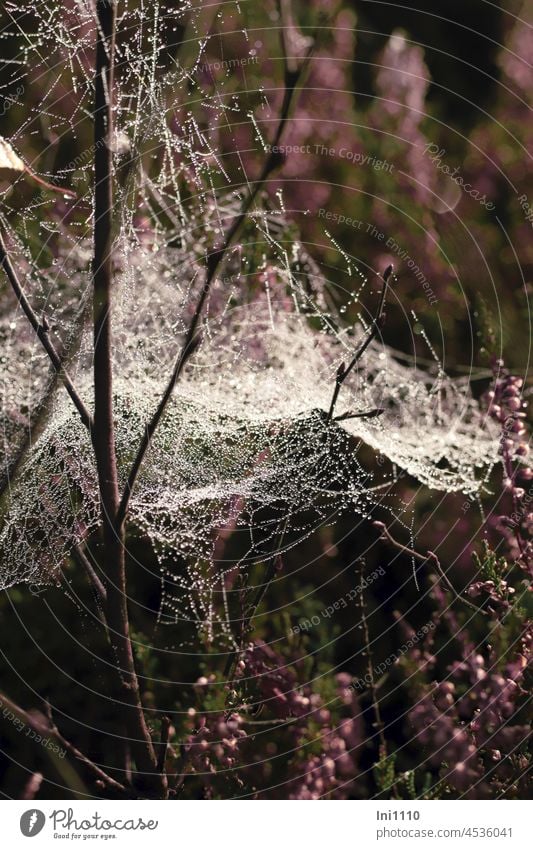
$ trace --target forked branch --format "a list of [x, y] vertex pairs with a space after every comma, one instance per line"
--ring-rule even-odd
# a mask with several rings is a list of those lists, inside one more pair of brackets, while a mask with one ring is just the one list
[[49, 716], [50, 726], [43, 721], [39, 721], [35, 715], [30, 714], [2, 693], [0, 693], [0, 704], [21, 721], [25, 726], [41, 736], [48, 735], [53, 737], [62, 748], [66, 750], [91, 778], [121, 796], [132, 796], [131, 791], [106, 773], [66, 739], [59, 731]]
[[403, 544], [394, 538], [384, 523], [379, 521], [374, 521], [373, 524], [376, 529], [380, 531], [382, 537], [387, 540], [397, 549], [415, 558], [420, 562], [426, 562], [431, 561], [435, 566], [439, 575], [456, 600], [464, 604], [476, 612], [486, 616], [488, 613], [459, 594], [449, 579], [446, 573], [443, 569], [439, 559], [435, 552], [429, 551], [425, 555]]
[[[370, 344], [376, 336], [384, 321], [384, 311], [388, 288], [388, 282], [393, 271], [393, 266], [389, 265], [382, 276], [383, 283], [378, 308], [370, 329], [366, 337], [357, 350], [347, 368], [342, 362], [337, 371], [334, 390], [326, 421], [331, 422], [336, 404], [342, 385], [357, 363], [361, 358]], [[373, 410], [368, 414], [362, 415], [379, 415], [382, 410]], [[356, 417], [357, 414], [350, 414], [338, 418], [337, 420], [348, 418]]]

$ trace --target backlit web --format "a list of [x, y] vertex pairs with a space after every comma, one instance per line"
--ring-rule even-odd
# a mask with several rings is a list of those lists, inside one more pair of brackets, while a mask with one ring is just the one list
[[[421, 484], [440, 491], [478, 495], [497, 456], [497, 438], [464, 382], [452, 380], [438, 367], [429, 373], [402, 362], [378, 339], [372, 343], [340, 392], [336, 414], [383, 410], [381, 416], [326, 422], [337, 368], [351, 357], [370, 327], [371, 313], [362, 309], [356, 327], [343, 327], [332, 305], [330, 286], [284, 216], [282, 196], [275, 208], [268, 202], [258, 204], [237, 247], [232, 248], [210, 294], [203, 321], [203, 342], [186, 368], [154, 438], [131, 499], [129, 534], [147, 536], [159, 559], [163, 589], [160, 621], [171, 622], [183, 617], [225, 629], [220, 603], [229, 576], [252, 559], [266, 561], [347, 510], [367, 518], [379, 507], [402, 514], [392, 495], [397, 476], [404, 471]], [[133, 35], [120, 41], [117, 107], [117, 171], [123, 220], [116, 250], [114, 367], [117, 443], [122, 487], [143, 431], [166, 385], [203, 281], [206, 253], [239, 209], [240, 195], [224, 187], [228, 177], [217, 153], [214, 125], [222, 126], [238, 101], [224, 102], [217, 87], [206, 88], [194, 73], [207, 46], [184, 65], [176, 59], [172, 71], [173, 97], [186, 90], [202, 94], [202, 109], [213, 113], [205, 126], [184, 108], [177, 127], [173, 110], [164, 109], [171, 79], [160, 72], [163, 59], [157, 46], [157, 31], [168, 23], [165, 4], [151, 3], [123, 13], [122, 31], [129, 21]], [[18, 309], [7, 296], [2, 299], [3, 380], [2, 385], [4, 473], [10, 480], [3, 499], [1, 587], [23, 582], [48, 583], [57, 577], [72, 549], [97, 530], [99, 510], [95, 468], [89, 438], [67, 395], [50, 377], [47, 362]], [[89, 291], [90, 227], [51, 219], [56, 248], [54, 260], [44, 270], [31, 251], [31, 224], [43, 221], [50, 199], [41, 197], [23, 209], [21, 228], [10, 227], [15, 262], [27, 271], [24, 285], [36, 308], [45, 310], [68, 355], [70, 371], [90, 407], [92, 391]], [[38, 41], [21, 60], [21, 68], [39, 53], [38, 69], [47, 74], [54, 55], [69, 70], [76, 107], [67, 120], [50, 111], [56, 130], [76, 132], [77, 115], [82, 120], [91, 90], [87, 52], [94, 36], [90, 4], [70, 3], [75, 28], [62, 15], [65, 4], [32, 4], [38, 20]], [[239, 563], [216, 560], [217, 542], [228, 527], [248, 535]], [[75, 171], [90, 203], [89, 158], [56, 176], [65, 185]], [[365, 303], [369, 283], [351, 261]], [[155, 150], [155, 164], [146, 155], [136, 158], [138, 151]], [[126, 203], [134, 189], [143, 202]], [[200, 22], [192, 17], [192, 32], [200, 32]], [[23, 445], [22, 461], [13, 465]]]

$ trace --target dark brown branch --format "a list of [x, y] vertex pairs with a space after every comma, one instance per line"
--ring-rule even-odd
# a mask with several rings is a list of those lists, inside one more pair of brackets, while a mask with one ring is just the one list
[[389, 265], [382, 276], [383, 284], [378, 309], [372, 323], [370, 331], [357, 350], [351, 361], [347, 367], [342, 362], [337, 371], [335, 385], [331, 404], [327, 416], [327, 422], [331, 422], [333, 415], [335, 406], [342, 386], [344, 382], [357, 363], [361, 358], [372, 341], [376, 336], [383, 323], [385, 306], [388, 287], [388, 282], [393, 271], [393, 266]]
[[159, 745], [159, 751], [157, 767], [159, 772], [162, 773], [165, 771], [165, 764], [168, 748], [169, 734], [171, 725], [171, 721], [168, 716], [163, 716], [161, 720], [161, 735]]
[[115, 29], [115, 3], [110, 0], [97, 0], [97, 27], [94, 116], [94, 140], [95, 144], [94, 163], [94, 237], [92, 271], [93, 287], [94, 357], [94, 417], [93, 440], [99, 479], [104, 525], [112, 528], [118, 499], [118, 483], [113, 416], [111, 306], [113, 273], [112, 265], [113, 215], [113, 157], [112, 150], [113, 128], [113, 113], [112, 102]]
[[132, 751], [141, 780], [149, 793], [164, 797], [167, 783], [157, 772], [156, 756], [143, 711], [130, 636], [127, 605], [124, 537], [121, 523], [116, 523], [119, 498], [113, 407], [112, 332], [111, 328], [113, 271], [112, 264], [113, 226], [113, 96], [116, 8], [115, 0], [96, 0], [97, 30], [94, 110], [94, 211], [93, 282], [94, 358], [94, 417], [93, 442], [98, 476], [103, 534], [103, 552], [107, 599], [106, 612], [110, 640], [115, 656], [120, 684], [120, 692], [124, 705], [124, 721]]
[[374, 669], [373, 658], [368, 624], [365, 607], [363, 571], [363, 562], [360, 560], [360, 566], [359, 573], [361, 580], [358, 582], [360, 587], [360, 597], [361, 623], [365, 644], [365, 648], [367, 663], [367, 670], [372, 707], [374, 713], [375, 725], [379, 739], [379, 749], [380, 759], [387, 756], [387, 746], [377, 691]]
[[130, 795], [128, 790], [120, 783], [108, 775], [66, 739], [61, 734], [51, 719], [49, 710], [48, 714], [50, 725], [46, 725], [37, 718], [21, 708], [4, 694], [0, 692], [0, 703], [37, 734], [41, 735], [48, 734], [53, 736], [61, 746], [87, 770], [93, 778], [103, 782], [105, 786], [117, 791], [122, 795]]
[[[61, 382], [60, 375], [54, 370], [52, 378], [45, 394], [30, 414], [27, 426], [17, 446], [16, 452], [6, 463], [0, 479], [0, 510], [4, 498], [19, 468], [36, 437], [43, 431], [51, 411], [51, 403], [58, 384]], [[79, 350], [82, 340], [84, 323], [86, 318], [90, 299], [84, 296], [77, 314], [75, 318], [64, 350], [60, 350], [60, 358], [64, 370], [74, 359]]]
[[98, 576], [92, 564], [80, 545], [78, 545], [73, 548], [72, 554], [74, 558], [84, 569], [100, 601], [105, 609], [107, 602], [107, 592], [104, 585]]
[[383, 538], [385, 538], [397, 549], [415, 558], [420, 562], [432, 561], [434, 564], [441, 578], [453, 595], [456, 600], [464, 604], [473, 610], [484, 615], [488, 615], [486, 611], [472, 603], [459, 594], [451, 582], [443, 569], [439, 559], [435, 552], [429, 550], [425, 556], [411, 548], [404, 545], [393, 537], [385, 524], [379, 521], [373, 521], [374, 527], [380, 531]]
[[208, 257], [206, 273], [199, 298], [185, 337], [185, 341], [165, 390], [151, 419], [146, 426], [122, 496], [117, 517], [117, 526], [121, 527], [126, 518], [129, 502], [143, 461], [153, 436], [163, 415], [184, 367], [197, 348], [201, 341], [197, 331], [205, 303], [213, 282], [230, 249], [240, 232], [252, 207], [269, 176], [281, 163], [278, 153], [274, 152], [277, 148], [289, 117], [297, 88], [311, 55], [311, 47], [306, 56], [297, 69], [292, 71], [286, 62], [284, 94], [279, 120], [270, 152], [257, 179], [254, 183], [237, 216], [230, 227], [220, 248], [213, 251]]
[[375, 408], [367, 411], [357, 412], [348, 412], [334, 417], [332, 421], [338, 422], [347, 420], [355, 418], [374, 418], [379, 416], [383, 414], [384, 410], [383, 408]]
[[60, 356], [49, 336], [49, 331], [46, 320], [39, 321], [25, 294], [8, 254], [3, 235], [0, 229], [0, 262], [13, 290], [17, 300], [48, 356], [56, 373], [64, 385], [76, 408], [84, 424], [91, 431], [93, 423], [91, 416], [79, 395], [69, 375], [64, 366]]

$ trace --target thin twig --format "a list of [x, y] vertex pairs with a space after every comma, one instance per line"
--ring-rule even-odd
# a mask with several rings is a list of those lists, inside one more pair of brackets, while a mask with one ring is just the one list
[[255, 201], [269, 176], [280, 164], [279, 155], [276, 151], [290, 114], [296, 90], [311, 56], [311, 47], [297, 70], [292, 70], [286, 63], [284, 94], [278, 125], [270, 151], [258, 178], [254, 183], [237, 216], [230, 227], [220, 248], [213, 251], [208, 257], [205, 277], [199, 298], [188, 328], [183, 345], [166, 388], [151, 419], [146, 426], [122, 496], [117, 516], [118, 528], [125, 521], [129, 503], [141, 466], [154, 434], [163, 415], [184, 367], [201, 342], [197, 330], [211, 286], [230, 248], [239, 234]]
[[[329, 410], [327, 416], [327, 422], [331, 422], [333, 415], [335, 406], [342, 386], [344, 382], [377, 334], [382, 325], [384, 317], [384, 310], [388, 288], [388, 282], [393, 270], [393, 266], [389, 265], [382, 276], [383, 284], [378, 309], [372, 323], [371, 329], [366, 338], [360, 345], [351, 361], [347, 367], [342, 362], [337, 371], [334, 390]], [[377, 412], [371, 411], [372, 414], [377, 415]]]
[[360, 591], [359, 597], [361, 614], [361, 622], [365, 644], [365, 649], [367, 661], [367, 670], [372, 707], [375, 720], [374, 724], [377, 731], [380, 743], [379, 748], [380, 759], [387, 757], [387, 744], [384, 732], [384, 725], [382, 720], [374, 673], [373, 656], [370, 639], [368, 624], [365, 611], [363, 563], [361, 560], [360, 571], [361, 580], [359, 581]]
[[333, 422], [339, 422], [355, 418], [374, 418], [379, 416], [383, 414], [384, 410], [383, 408], [375, 408], [370, 410], [361, 412], [349, 412], [333, 417]]
[[[242, 651], [246, 634], [250, 628], [251, 623], [271, 584], [275, 577], [276, 573], [280, 571], [283, 565], [281, 554], [272, 552], [264, 582], [258, 588], [255, 598], [251, 603], [243, 612], [240, 630], [238, 637], [239, 642], [238, 647], [229, 654], [224, 671], [224, 678], [228, 680], [232, 685], [235, 675], [235, 670], [239, 655]], [[278, 552], [282, 549], [283, 542], [289, 523], [289, 518], [287, 517], [281, 530], [278, 538], [275, 542], [275, 548]]]
[[161, 720], [161, 735], [159, 745], [159, 751], [157, 767], [159, 772], [163, 773], [165, 769], [165, 763], [168, 750], [169, 733], [171, 725], [171, 719], [167, 716], [163, 716]]
[[18, 302], [47, 354], [56, 373], [64, 385], [76, 408], [85, 426], [91, 431], [93, 425], [92, 418], [76, 389], [69, 375], [64, 366], [60, 356], [49, 336], [49, 328], [45, 316], [40, 322], [25, 294], [16, 272], [11, 262], [1, 230], [0, 231], [0, 263], [10, 283]]
[[107, 603], [107, 592], [104, 585], [98, 576], [88, 557], [87, 556], [80, 545], [75, 545], [72, 551], [73, 556], [84, 569], [104, 609]]
[[373, 522], [374, 527], [380, 531], [383, 537], [387, 539], [395, 548], [413, 557], [421, 562], [426, 562], [430, 560], [434, 563], [441, 578], [452, 593], [455, 599], [464, 604], [478, 613], [487, 616], [488, 613], [459, 594], [451, 582], [443, 569], [439, 559], [435, 552], [429, 551], [424, 555], [411, 548], [406, 546], [394, 538], [384, 523], [377, 521]]
[[280, 554], [271, 557], [265, 580], [258, 590], [256, 597], [247, 608], [243, 611], [238, 638], [238, 647], [229, 654], [224, 671], [224, 677], [233, 682], [235, 672], [235, 668], [239, 655], [242, 651], [245, 637], [250, 627], [251, 622], [255, 615], [267, 591], [282, 563]]
[[130, 795], [130, 793], [124, 785], [112, 778], [80, 751], [60, 733], [52, 719], [49, 705], [47, 710], [50, 726], [45, 725], [2, 693], [0, 693], [0, 703], [37, 734], [42, 736], [44, 733], [53, 735], [60, 745], [65, 749], [91, 773], [93, 777], [103, 782], [106, 786], [123, 794]]
[[[43, 432], [51, 412], [52, 400], [58, 385], [61, 381], [60, 374], [54, 370], [52, 378], [44, 395], [29, 415], [29, 420], [24, 432], [11, 459], [7, 460], [0, 481], [0, 509], [4, 498], [8, 492], [12, 482], [26, 455], [38, 435]], [[74, 359], [79, 350], [83, 335], [83, 329], [90, 304], [89, 292], [88, 289], [82, 298], [80, 306], [74, 320], [64, 349], [59, 352], [63, 372]]]

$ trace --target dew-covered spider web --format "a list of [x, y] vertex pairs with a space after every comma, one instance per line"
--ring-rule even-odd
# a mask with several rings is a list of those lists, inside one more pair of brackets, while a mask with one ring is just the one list
[[[423, 485], [439, 490], [477, 494], [497, 453], [497, 441], [464, 383], [456, 383], [441, 372], [431, 375], [399, 362], [383, 344], [374, 340], [341, 392], [336, 413], [361, 413], [382, 408], [381, 416], [326, 422], [337, 366], [348, 360], [369, 327], [336, 330], [331, 317], [302, 286], [299, 279], [271, 261], [266, 273], [257, 274], [256, 290], [248, 302], [236, 296], [248, 285], [244, 275], [215, 285], [203, 329], [204, 340], [179, 383], [152, 445], [131, 501], [130, 522], [149, 537], [159, 552], [172, 552], [177, 562], [188, 564], [177, 581], [188, 594], [199, 576], [206, 591], [220, 581], [220, 573], [205, 574], [219, 530], [234, 521], [256, 532], [264, 555], [281, 521], [287, 519], [304, 534], [319, 524], [334, 520], [344, 508], [369, 517], [394, 480], [395, 471], [374, 473], [368, 456], [387, 459], [387, 467], [404, 470]], [[54, 393], [44, 426], [14, 479], [0, 540], [4, 554], [3, 587], [21, 581], [45, 582], [61, 567], [72, 545], [81, 542], [98, 526], [98, 495], [90, 438], [65, 392]], [[143, 429], [163, 391], [185, 328], [194, 285], [182, 285], [176, 269], [182, 264], [177, 251], [167, 247], [155, 252], [124, 249], [125, 269], [117, 277], [118, 298], [115, 343], [117, 448], [123, 479], [131, 463]], [[5, 363], [4, 406], [12, 409], [20, 389], [19, 336], [8, 352], [13, 361]], [[90, 398], [91, 377], [90, 332], [86, 332], [77, 360], [76, 379], [85, 397]], [[11, 316], [10, 323], [22, 328], [22, 319]], [[42, 377], [42, 369], [35, 365], [32, 373]]]
[[[399, 473], [406, 473], [426, 488], [477, 496], [497, 457], [498, 437], [473, 398], [467, 383], [449, 378], [440, 367], [428, 372], [399, 361], [377, 336], [341, 389], [335, 413], [353, 416], [339, 421], [327, 421], [337, 369], [349, 360], [370, 330], [376, 293], [367, 291], [374, 282], [359, 274], [362, 309], [355, 326], [343, 326], [333, 308], [329, 283], [302, 245], [286, 217], [281, 195], [277, 204], [258, 202], [237, 246], [232, 247], [210, 293], [202, 321], [202, 343], [186, 367], [151, 444], [131, 499], [127, 534], [147, 537], [160, 560], [162, 588], [161, 621], [170, 622], [183, 617], [205, 623], [223, 615], [213, 599], [239, 564], [219, 562], [214, 555], [219, 535], [231, 526], [248, 535], [242, 561], [273, 558], [284, 546], [280, 529], [289, 527], [299, 540], [347, 511], [369, 519], [379, 508], [402, 514], [392, 492]], [[116, 247], [114, 338], [116, 434], [121, 487], [125, 482], [144, 429], [166, 385], [203, 284], [206, 255], [237, 213], [247, 189], [231, 191], [226, 166], [217, 154], [217, 135], [228, 125], [228, 112], [240, 113], [237, 99], [221, 97], [223, 79], [205, 86], [196, 73], [209, 44], [200, 40], [200, 53], [186, 61], [162, 56], [156, 47], [158, 27], [168, 26], [165, 4], [151, 3], [131, 11], [131, 38], [119, 38], [116, 159], [121, 228]], [[96, 472], [89, 436], [62, 387], [50, 375], [47, 361], [17, 305], [2, 299], [3, 378], [2, 382], [4, 491], [0, 536], [2, 588], [22, 582], [47, 583], [56, 579], [72, 551], [98, 531], [99, 505]], [[37, 311], [45, 310], [52, 332], [61, 342], [70, 371], [89, 408], [92, 403], [92, 331], [90, 327], [90, 221], [47, 218], [49, 198], [41, 196], [26, 206], [20, 227], [9, 226], [13, 261], [24, 273], [24, 286]], [[71, 21], [60, 15], [61, 4], [31, 4], [38, 21], [36, 43], [21, 60], [21, 68], [38, 52], [40, 72], [53, 75], [52, 55], [62, 62], [57, 84], [70, 66], [75, 107], [64, 120], [49, 106], [55, 130], [76, 133], [91, 93], [89, 48], [95, 33], [90, 4], [73, 4]], [[54, 239], [54, 260], [37, 264], [29, 234], [43, 220]], [[186, 108], [164, 109], [169, 88], [201, 95], [202, 120]], [[56, 176], [63, 185], [76, 173], [90, 206], [90, 154]], [[199, 37], [200, 25], [192, 13], [188, 24]], [[128, 3], [123, 4], [122, 30], [126, 31]], [[185, 24], [173, 10], [176, 29]], [[350, 260], [350, 272], [358, 276], [357, 264]], [[360, 415], [378, 409], [380, 416]]]

